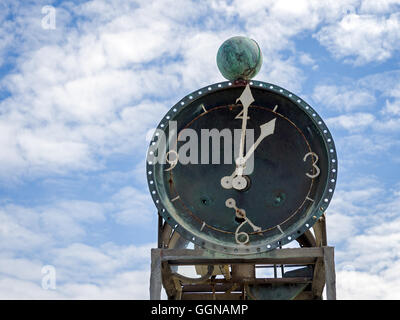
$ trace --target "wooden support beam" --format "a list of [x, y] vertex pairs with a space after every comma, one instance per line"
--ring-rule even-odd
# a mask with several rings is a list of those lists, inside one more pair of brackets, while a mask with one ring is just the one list
[[207, 264], [211, 262], [214, 264], [232, 264], [243, 263], [247, 264], [251, 263], [256, 264], [283, 264], [287, 265], [298, 264], [314, 264], [317, 258], [323, 258], [323, 248], [312, 247], [310, 248], [288, 248], [253, 254], [238, 256], [196, 249], [197, 250], [181, 249], [166, 249], [161, 251], [160, 253], [162, 261], [168, 261], [169, 264], [174, 265], [184, 265]]
[[[161, 267], [162, 265], [162, 283], [167, 294], [168, 298], [168, 299], [173, 300], [177, 299], [178, 293], [177, 287], [176, 286], [177, 284], [172, 276], [172, 272], [170, 267], [167, 262], [162, 262]], [[179, 286], [181, 285], [178, 282]]]
[[313, 297], [313, 299], [317, 300], [321, 300], [322, 299], [322, 295], [325, 284], [325, 272], [324, 259], [322, 258], [318, 258], [314, 268], [313, 279], [312, 286], [312, 290], [311, 290]]
[[[169, 242], [168, 247], [170, 248], [174, 248], [178, 245], [177, 244], [181, 237], [180, 234], [175, 231], [174, 231], [171, 236]], [[185, 250], [184, 248], [183, 250]]]
[[[321, 299], [326, 279], [326, 287], [327, 299], [336, 299], [334, 256], [334, 247], [321, 247], [295, 248], [276, 249], [272, 251], [240, 256], [220, 253], [201, 249], [152, 249], [151, 264], [150, 299], [161, 299], [161, 280], [169, 299], [214, 299], [234, 299], [243, 295], [238, 291], [243, 290], [244, 284], [262, 284], [309, 283], [307, 293], [301, 294], [296, 299], [309, 299], [311, 294], [313, 299]], [[171, 271], [171, 266], [184, 265], [215, 265], [226, 264], [231, 266], [251, 264], [280, 265], [302, 265], [315, 264], [313, 279], [307, 278], [262, 278], [246, 277], [234, 280], [230, 279], [212, 278], [198, 284], [186, 283], [178, 278], [179, 282], [174, 282], [174, 277]], [[320, 244], [323, 243], [324, 235], [319, 233]], [[218, 292], [225, 292], [224, 294]]]
[[167, 248], [169, 247], [169, 243], [172, 231], [172, 230], [171, 226], [167, 223], [164, 223], [161, 236], [162, 246], [162, 248]]
[[326, 217], [325, 212], [320, 218], [321, 228], [322, 232], [321, 240], [322, 246], [326, 246], [328, 245], [327, 238], [326, 221]]
[[326, 290], [327, 300], [336, 300], [336, 278], [335, 274], [334, 253], [334, 248], [332, 247], [324, 247], [324, 262], [325, 268], [326, 286]]
[[201, 284], [183, 284], [183, 292], [187, 291], [196, 292], [205, 291], [211, 292], [213, 287], [216, 292], [224, 292], [230, 289], [234, 282], [237, 286], [236, 291], [240, 291], [243, 287], [243, 284], [288, 284], [307, 283], [311, 283], [313, 279], [309, 278], [297, 277], [299, 278], [265, 278], [247, 279], [243, 279], [240, 281], [233, 282], [222, 279], [217, 279], [211, 280]]
[[326, 223], [325, 214], [323, 214], [314, 225], [313, 228], [315, 236], [316, 242], [316, 246], [320, 247], [325, 246], [327, 246], [327, 242]]
[[161, 298], [162, 281], [161, 272], [161, 261], [160, 250], [162, 249], [152, 249], [151, 252], [151, 265], [150, 286], [150, 300], [160, 300]]
[[231, 270], [232, 279], [234, 282], [241, 279], [246, 278], [250, 278], [254, 279], [255, 277], [255, 265], [253, 264], [232, 264]]

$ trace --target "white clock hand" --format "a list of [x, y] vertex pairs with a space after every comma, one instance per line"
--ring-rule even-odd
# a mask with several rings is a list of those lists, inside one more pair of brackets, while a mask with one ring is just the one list
[[268, 136], [274, 133], [275, 128], [276, 118], [260, 126], [261, 131], [260, 135], [254, 144], [251, 146], [243, 159], [241, 166], [244, 166], [246, 161], [247, 161], [261, 142], [264, 139]]
[[238, 176], [238, 173], [239, 167], [235, 169], [235, 171], [229, 176], [224, 176], [221, 180], [221, 186], [226, 189], [231, 189], [232, 187], [236, 189], [237, 190], [242, 190], [246, 188], [247, 186], [247, 180], [242, 176]]
[[[254, 232], [261, 232], [262, 228], [254, 225], [247, 217], [246, 214], [246, 210], [237, 208], [235, 200], [232, 198], [230, 198], [226, 200], [225, 205], [229, 208], [231, 208], [235, 210], [236, 217], [240, 218], [245, 220], [238, 226], [238, 227], [235, 232], [235, 239], [238, 244], [245, 244], [249, 242], [249, 235], [245, 232], [239, 232], [240, 228], [245, 224], [247, 223], [253, 228]], [[245, 241], [240, 241], [239, 238], [241, 235], [246, 237]]]
[[260, 135], [253, 145], [249, 149], [245, 157], [240, 157], [236, 159], [236, 168], [234, 172], [233, 172], [231, 176], [226, 176], [221, 179], [221, 184], [223, 188], [230, 189], [233, 187], [238, 190], [244, 190], [247, 186], [247, 181], [243, 176], [243, 172], [245, 168], [247, 160], [249, 159], [263, 139], [274, 133], [275, 128], [276, 118], [260, 126], [261, 131]]
[[248, 115], [248, 109], [251, 104], [251, 103], [255, 101], [251, 93], [250, 87], [248, 83], [241, 95], [236, 101], [236, 103], [241, 100], [243, 107], [242, 126], [241, 133], [241, 137], [239, 151], [239, 158], [244, 156], [244, 144], [246, 132], [247, 123]]
[[[248, 115], [248, 109], [251, 103], [255, 101], [252, 95], [249, 84], [247, 84], [244, 90], [241, 95], [236, 101], [236, 103], [241, 100], [243, 107], [242, 123], [241, 136], [239, 150], [239, 155], [238, 159], [243, 159], [244, 153], [244, 144], [246, 132], [247, 123]], [[232, 184], [233, 179], [238, 175], [242, 176], [243, 170], [238, 166], [239, 170], [237, 173], [236, 169], [231, 176], [224, 176], [221, 180], [221, 184], [222, 188], [231, 189], [233, 185], [236, 189], [240, 190], [246, 188], [247, 182], [243, 177], [236, 179], [234, 184]]]
[[235, 176], [236, 176], [237, 170], [238, 169], [236, 169], [231, 176], [225, 176], [222, 178], [221, 179], [221, 186], [226, 189], [231, 189], [232, 187], [232, 181]]

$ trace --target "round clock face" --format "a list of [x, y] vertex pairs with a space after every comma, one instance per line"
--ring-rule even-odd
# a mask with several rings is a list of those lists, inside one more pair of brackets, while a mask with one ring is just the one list
[[237, 83], [225, 82], [211, 85], [194, 92], [181, 100], [162, 119], [151, 141], [147, 161], [147, 175], [151, 194], [160, 214], [183, 237], [202, 247], [227, 253], [246, 254], [270, 250], [294, 240], [312, 226], [325, 211], [332, 197], [336, 181], [337, 169], [337, 158], [333, 140], [327, 127], [319, 115], [303, 100], [285, 89], [261, 81], [251, 81], [247, 83]]

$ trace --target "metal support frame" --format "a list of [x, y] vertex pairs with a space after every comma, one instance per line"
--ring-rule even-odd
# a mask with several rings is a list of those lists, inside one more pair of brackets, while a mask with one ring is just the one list
[[[162, 264], [171, 265], [189, 265], [242, 264], [284, 264], [285, 266], [296, 265], [307, 265], [311, 264], [315, 265], [322, 262], [321, 266], [323, 269], [326, 279], [326, 292], [328, 300], [336, 299], [334, 257], [334, 248], [326, 246], [324, 247], [300, 248], [278, 249], [271, 251], [254, 255], [239, 256], [235, 256], [198, 249], [151, 249], [151, 269], [150, 292], [150, 299], [155, 300], [160, 300], [161, 294], [162, 272]], [[267, 278], [250, 280], [252, 279], [242, 278], [242, 280], [234, 283], [240, 284], [257, 283], [276, 283], [281, 282], [294, 283], [303, 281], [312, 283], [314, 279], [298, 278]], [[210, 285], [220, 283], [228, 283], [223, 279], [213, 279], [204, 283]], [[315, 298], [314, 294], [322, 293], [321, 288], [317, 289], [313, 288], [313, 298]], [[321, 282], [318, 277], [317, 281]]]
[[[334, 248], [327, 245], [325, 215], [323, 215], [314, 226], [314, 234], [309, 230], [298, 239], [301, 248], [284, 248], [255, 254], [241, 255], [233, 255], [201, 249], [180, 249], [173, 247], [177, 243], [176, 236], [167, 224], [159, 220], [159, 247], [151, 250], [150, 300], [160, 300], [163, 285], [169, 299], [244, 299], [249, 286], [262, 285], [280, 286], [284, 284], [288, 286], [303, 285], [301, 291], [295, 294], [295, 299], [322, 299], [322, 294], [324, 287], [326, 291], [327, 300], [336, 300], [336, 291], [334, 257]], [[176, 267], [182, 265], [209, 266], [208, 273], [199, 278], [190, 279], [175, 273]], [[306, 275], [290, 275], [282, 273], [282, 277], [277, 278], [276, 266], [289, 267], [312, 266], [312, 274]], [[214, 275], [212, 266], [222, 266], [230, 265], [232, 277], [218, 278]], [[256, 278], [254, 272], [255, 268], [261, 268], [269, 267], [274, 269], [275, 278]]]

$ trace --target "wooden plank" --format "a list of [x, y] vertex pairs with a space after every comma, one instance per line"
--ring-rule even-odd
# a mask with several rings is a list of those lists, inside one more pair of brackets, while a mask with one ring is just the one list
[[315, 235], [316, 242], [316, 246], [320, 247], [323, 246], [327, 246], [327, 242], [326, 223], [325, 214], [323, 214], [314, 225], [313, 228]]
[[162, 261], [168, 261], [169, 264], [174, 265], [183, 265], [206, 264], [212, 263], [217, 264], [252, 263], [263, 264], [311, 264], [315, 263], [316, 259], [323, 256], [323, 248], [312, 247], [310, 248], [295, 248], [279, 249], [263, 253], [238, 256], [196, 249], [197, 250], [181, 249], [162, 249], [161, 256]]
[[332, 247], [324, 247], [324, 263], [325, 267], [326, 285], [326, 290], [327, 300], [336, 300], [336, 278], [335, 274], [334, 253], [334, 248]]
[[163, 248], [167, 248], [169, 245], [169, 243], [171, 235], [172, 230], [171, 226], [167, 223], [164, 223], [163, 230], [161, 235]]
[[313, 280], [312, 285], [312, 289], [313, 299], [319, 300], [322, 299], [322, 294], [325, 284], [325, 276], [324, 259], [322, 258], [318, 258], [314, 268]]
[[322, 246], [327, 246], [327, 238], [326, 223], [326, 219], [325, 212], [320, 219], [322, 218], [321, 223], [321, 234]]
[[255, 265], [253, 264], [233, 264], [231, 267], [231, 271], [232, 279], [234, 282], [241, 279], [246, 278], [250, 278], [254, 279], [255, 277]]
[[169, 240], [168, 246], [169, 248], [173, 248], [177, 246], [177, 244], [181, 237], [179, 233], [175, 231], [174, 231], [171, 236]]
[[161, 298], [161, 287], [162, 289], [161, 280], [162, 282], [161, 275], [161, 260], [160, 249], [152, 249], [151, 252], [151, 265], [150, 286], [150, 300], [160, 300]]
[[211, 291], [214, 286], [216, 291], [226, 291], [231, 288], [233, 283], [237, 284], [238, 288], [242, 288], [244, 284], [288, 284], [307, 283], [311, 283], [313, 279], [309, 278], [297, 277], [299, 278], [267, 278], [245, 279], [240, 280], [242, 281], [237, 281], [231, 282], [224, 279], [218, 279], [210, 280], [204, 283], [198, 284], [187, 284], [183, 283], [183, 287], [184, 287], [183, 291]]
[[167, 262], [162, 262], [162, 283], [169, 299], [176, 299], [176, 298], [178, 294], [175, 281], [172, 277], [172, 272]]
[[172, 279], [174, 283], [176, 292], [174, 299], [178, 300], [182, 300], [182, 287], [180, 282], [178, 278], [173, 277]]
[[301, 277], [294, 277], [290, 278], [267, 278], [247, 279], [243, 279], [242, 282], [248, 284], [288, 284], [307, 283], [311, 283], [312, 279], [311, 278]]

